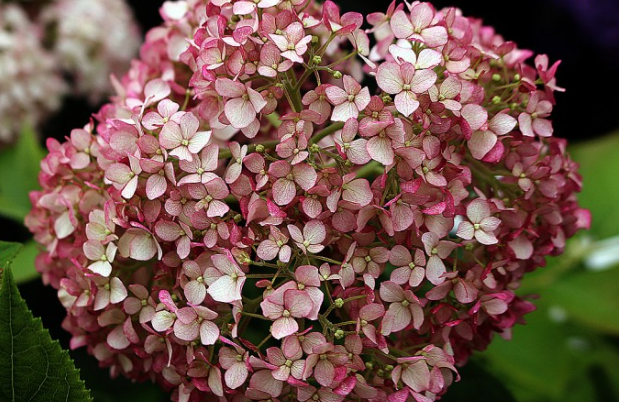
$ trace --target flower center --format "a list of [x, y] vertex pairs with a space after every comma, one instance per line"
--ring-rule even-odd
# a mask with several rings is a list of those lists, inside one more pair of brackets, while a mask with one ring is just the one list
[[290, 317], [291, 314], [290, 313], [286, 308], [282, 313], [282, 316], [286, 318]]

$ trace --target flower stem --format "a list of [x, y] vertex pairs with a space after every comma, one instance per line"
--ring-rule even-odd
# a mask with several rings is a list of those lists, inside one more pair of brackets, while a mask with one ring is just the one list
[[325, 137], [336, 132], [344, 127], [344, 123], [342, 122], [336, 122], [318, 132], [313, 136], [309, 139], [310, 144], [313, 144], [318, 142]]

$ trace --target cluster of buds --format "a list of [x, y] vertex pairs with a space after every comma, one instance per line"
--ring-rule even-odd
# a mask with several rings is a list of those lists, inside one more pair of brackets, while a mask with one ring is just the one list
[[140, 34], [129, 8], [123, 0], [57, 0], [49, 3], [41, 2], [28, 10], [35, 16], [31, 19], [25, 10], [16, 4], [0, 4], [0, 142], [10, 143], [19, 133], [24, 125], [35, 126], [60, 107], [63, 96], [73, 87], [76, 95], [85, 95], [95, 105], [111, 92], [110, 74], [121, 76], [129, 69], [130, 61], [138, 51]]
[[545, 56], [535, 56], [533, 67], [524, 62], [533, 55], [453, 8], [436, 11], [429, 3], [392, 4], [386, 12], [364, 17], [356, 12], [341, 13], [335, 3], [306, 0], [189, 0], [165, 3], [161, 10], [165, 23], [149, 32], [139, 58], [117, 87], [119, 93], [83, 128], [73, 130], [64, 144], [51, 139], [39, 179], [44, 190], [30, 194], [34, 208], [25, 222], [45, 249], [36, 261], [45, 281], [55, 287], [68, 313], [63, 325], [73, 335], [71, 347], [85, 347], [116, 375], [158, 381], [178, 401], [391, 401], [434, 401], [444, 393], [472, 352], [486, 348], [495, 332], [505, 336], [534, 306], [514, 294], [524, 273], [544, 265], [544, 256], [562, 253], [566, 239], [589, 224], [588, 212], [579, 208], [574, 195], [582, 187], [574, 164], [565, 152], [565, 141], [552, 137], [551, 115], [557, 63], [550, 66]]

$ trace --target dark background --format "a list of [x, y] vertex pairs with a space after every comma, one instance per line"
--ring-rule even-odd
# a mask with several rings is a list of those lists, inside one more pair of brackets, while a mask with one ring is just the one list
[[[485, 25], [492, 25], [505, 39], [515, 41], [520, 48], [532, 49], [536, 54], [548, 54], [551, 63], [562, 59], [557, 75], [557, 84], [567, 90], [556, 95], [557, 103], [552, 116], [556, 135], [577, 142], [606, 134], [619, 127], [619, 82], [615, 76], [619, 68], [619, 0], [522, 0], [512, 3], [481, 0], [432, 1], [436, 8], [455, 6], [462, 8], [464, 16], [483, 18]], [[68, 347], [68, 336], [60, 327], [60, 322], [65, 313], [56, 298], [56, 290], [43, 286], [38, 280], [21, 286], [22, 293], [35, 315], [43, 318], [44, 325], [49, 328], [53, 337], [60, 340], [64, 347]], [[83, 126], [97, 108], [91, 108], [84, 99], [67, 98], [61, 111], [46, 123], [40, 133], [44, 137], [54, 137], [60, 139], [68, 135], [72, 128]], [[128, 0], [144, 33], [161, 22], [158, 9], [164, 0]], [[338, 2], [344, 11], [358, 11], [365, 15], [378, 11], [386, 11], [390, 1], [382, 0], [343, 0]], [[24, 242], [31, 237], [22, 225], [0, 218], [0, 240]]]

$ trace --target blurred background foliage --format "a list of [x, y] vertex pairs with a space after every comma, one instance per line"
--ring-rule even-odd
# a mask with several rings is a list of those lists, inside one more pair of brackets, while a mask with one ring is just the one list
[[[432, 2], [438, 8], [450, 5], [459, 6], [466, 15], [481, 17], [507, 39], [514, 41], [521, 47], [548, 54], [551, 61], [563, 59], [557, 75], [559, 85], [568, 89], [564, 94], [558, 94], [554, 117], [555, 135], [570, 139], [570, 155], [581, 165], [584, 187], [579, 199], [583, 207], [590, 209], [593, 218], [591, 231], [580, 233], [568, 242], [565, 255], [548, 260], [547, 266], [528, 275], [518, 292], [536, 299], [537, 310], [527, 316], [527, 324], [515, 327], [510, 342], [497, 336], [487, 351], [475, 354], [468, 365], [460, 369], [464, 381], [454, 384], [443, 401], [596, 402], [619, 401], [619, 130], [619, 96], [619, 82], [613, 77], [619, 69], [619, 3], [615, 0], [523, 0], [505, 9], [490, 1], [445, 0]], [[13, 147], [0, 149], [0, 240], [24, 242], [26, 247], [13, 264], [13, 272], [23, 295], [36, 317], [40, 316], [54, 338], [59, 339], [64, 347], [68, 347], [68, 335], [60, 328], [64, 311], [51, 288], [42, 285], [34, 268], [37, 247], [21, 223], [30, 206], [27, 192], [37, 188], [39, 162], [45, 153], [42, 146], [45, 137], [64, 139], [72, 128], [84, 126], [93, 111], [83, 100], [69, 97], [65, 101], [63, 109], [40, 130], [41, 139], [28, 127]], [[109, 379], [97, 366], [96, 360], [81, 349], [71, 352], [96, 402], [155, 402], [168, 400], [167, 395], [153, 384], [132, 384], [126, 379]], [[163, 0], [130, 0], [130, 4], [144, 32], [161, 21], [157, 10]], [[368, 13], [386, 10], [390, 1], [380, 0], [369, 2], [341, 0], [342, 9]]]

